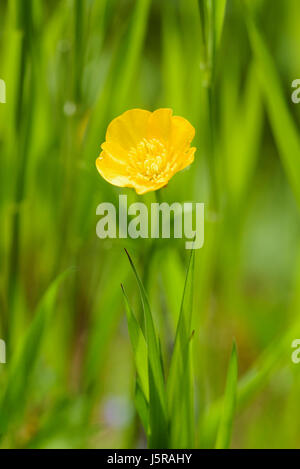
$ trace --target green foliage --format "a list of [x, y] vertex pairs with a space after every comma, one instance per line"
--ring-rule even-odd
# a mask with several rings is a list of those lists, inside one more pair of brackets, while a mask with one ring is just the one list
[[138, 275], [133, 262], [128, 253], [127, 254], [139, 287], [145, 318], [145, 337], [132, 311], [127, 297], [123, 289], [126, 304], [128, 325], [133, 349], [137, 373], [137, 406], [142, 422], [147, 425], [145, 429], [148, 436], [149, 446], [153, 448], [193, 448], [195, 444], [194, 437], [194, 406], [191, 343], [193, 334], [191, 334], [192, 319], [194, 254], [192, 254], [189, 267], [187, 273], [181, 308], [174, 347], [172, 355], [168, 379], [166, 386], [162, 365], [163, 359], [160, 352], [159, 339], [155, 331], [153, 317], [145, 289]]
[[[149, 410], [149, 425], [148, 432], [149, 446], [152, 448], [166, 447], [168, 443], [168, 424], [167, 413], [166, 396], [164, 386], [164, 377], [162, 365], [162, 358], [158, 339], [148, 298], [144, 287], [133, 263], [128, 253], [127, 254], [139, 287], [143, 307], [145, 327], [145, 338], [147, 346], [147, 351], [146, 358], [148, 359], [141, 364], [144, 368], [148, 367]], [[131, 332], [134, 349], [137, 341]], [[142, 347], [142, 350], [145, 354], [145, 347]], [[133, 320], [129, 321], [130, 326]], [[129, 328], [132, 332], [132, 327]], [[136, 356], [139, 351], [138, 349]]]
[[[134, 448], [139, 446], [157, 448], [299, 448], [298, 434], [300, 370], [291, 360], [291, 342], [299, 337], [300, 279], [300, 142], [299, 137], [300, 107], [291, 102], [292, 81], [299, 78], [299, 0], [222, 0], [51, 0], [0, 0], [0, 79], [6, 83], [6, 104], [0, 103], [0, 267], [0, 338], [7, 342], [7, 364], [0, 366], [0, 448]], [[151, 110], [165, 107], [190, 120], [196, 130], [196, 161], [189, 169], [176, 175], [159, 194], [161, 202], [205, 202], [205, 246], [191, 257], [181, 240], [100, 240], [96, 238], [96, 207], [103, 202], [117, 203], [119, 194], [127, 194], [130, 202], [142, 201], [149, 204], [156, 196], [139, 197], [132, 191], [112, 187], [98, 175], [95, 166], [109, 121], [124, 111], [138, 107]], [[229, 366], [227, 356], [234, 336], [237, 342], [239, 371], [237, 378], [237, 354], [234, 346]], [[123, 252], [124, 248], [131, 253], [130, 264]]]
[[224, 396], [223, 401], [223, 408], [221, 413], [216, 445], [216, 449], [229, 449], [230, 445], [233, 423], [235, 412], [237, 392], [238, 374], [238, 364], [237, 351], [236, 344], [234, 344], [230, 360], [227, 377], [226, 387]]

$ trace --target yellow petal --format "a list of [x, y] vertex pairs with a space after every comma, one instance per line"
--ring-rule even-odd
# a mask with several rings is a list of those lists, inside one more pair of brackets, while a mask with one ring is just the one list
[[130, 182], [127, 172], [127, 166], [123, 162], [119, 162], [113, 159], [107, 154], [103, 151], [98, 159], [97, 158], [96, 164], [98, 171], [105, 180], [114, 185], [121, 187], [126, 187]]
[[155, 138], [166, 143], [168, 142], [171, 135], [172, 127], [172, 109], [159, 109], [152, 113], [149, 119], [148, 138]]
[[106, 141], [109, 143], [115, 142], [119, 144], [122, 148], [128, 151], [133, 147], [134, 147], [144, 138], [147, 133], [148, 123], [151, 113], [147, 111], [139, 109], [134, 109], [126, 112], [112, 121], [108, 128], [106, 136]]
[[187, 149], [190, 145], [195, 136], [195, 129], [187, 120], [183, 118], [175, 115], [172, 119], [171, 145], [175, 152], [178, 153]]
[[113, 160], [121, 164], [126, 165], [127, 165], [128, 159], [128, 152], [116, 142], [110, 141], [111, 142], [106, 142], [101, 145], [102, 148], [105, 154], [111, 158]]
[[189, 151], [184, 154], [182, 154], [180, 158], [180, 162], [179, 166], [178, 171], [180, 171], [191, 165], [194, 161], [195, 154], [196, 150], [196, 148], [191, 148]]
[[103, 151], [97, 161], [97, 168], [102, 177], [112, 184], [121, 187], [133, 187], [138, 194], [144, 194], [148, 192], [157, 190], [167, 185], [170, 179], [178, 172], [190, 165], [194, 160], [195, 148], [191, 148], [190, 145], [195, 135], [195, 129], [186, 119], [172, 115], [172, 109], [160, 109], [152, 113], [138, 109], [134, 109], [123, 114], [117, 118], [109, 125], [106, 137], [106, 141], [102, 146]]
[[140, 185], [137, 183], [136, 182], [131, 186], [129, 187], [134, 187], [138, 195], [142, 195], [147, 193], [150, 192], [155, 191], [167, 186], [168, 182], [169, 181], [163, 181], [165, 182], [158, 183], [154, 185]]
[[111, 157], [110, 155], [103, 151], [100, 156], [96, 161], [96, 166], [98, 171], [103, 178], [109, 183], [118, 187], [123, 187], [134, 188], [138, 194], [143, 194], [152, 190], [156, 190], [156, 185], [151, 184], [151, 185], [138, 177], [133, 177], [127, 172], [128, 167], [126, 163], [117, 160]]

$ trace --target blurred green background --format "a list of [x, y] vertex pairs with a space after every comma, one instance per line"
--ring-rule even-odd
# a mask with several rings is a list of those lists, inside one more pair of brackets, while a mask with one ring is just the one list
[[299, 419], [300, 367], [291, 362], [292, 341], [300, 337], [300, 140], [299, 131], [300, 107], [291, 102], [291, 82], [300, 75], [299, 0], [81, 0], [0, 0], [0, 78], [6, 81], [6, 104], [0, 104], [0, 266], [0, 336], [7, 344], [7, 365], [0, 365], [0, 448], [143, 448], [148, 444], [134, 405], [135, 370], [120, 283], [124, 284], [136, 313], [142, 314], [138, 289], [123, 248], [128, 248], [146, 287], [159, 333], [166, 370], [174, 338], [189, 256], [183, 241], [165, 240], [154, 244], [149, 240], [100, 241], [96, 236], [96, 208], [102, 201], [117, 203], [119, 194], [127, 194], [131, 202], [138, 198], [133, 191], [110, 186], [98, 174], [94, 165], [111, 119], [133, 107], [152, 110], [170, 106], [176, 114], [189, 119], [196, 129], [196, 159], [191, 168], [175, 176], [162, 194], [163, 200], [206, 202], [205, 248], [196, 253], [195, 264], [193, 387], [195, 391], [195, 447], [214, 447], [220, 399], [223, 395], [233, 337], [238, 344], [239, 384], [231, 448], [300, 448]]

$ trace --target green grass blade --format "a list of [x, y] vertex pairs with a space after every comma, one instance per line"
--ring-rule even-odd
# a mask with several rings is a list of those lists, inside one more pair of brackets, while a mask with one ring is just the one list
[[124, 57], [120, 58], [121, 68], [118, 72], [117, 78], [115, 99], [114, 106], [117, 112], [122, 110], [128, 98], [128, 91], [132, 85], [134, 75], [142, 49], [143, 43], [145, 36], [149, 11], [151, 2], [151, 0], [137, 0], [135, 3], [135, 9], [133, 13], [131, 26], [129, 34], [124, 43], [124, 49], [121, 51]]
[[223, 409], [220, 422], [219, 427], [216, 445], [216, 449], [229, 449], [230, 445], [233, 423], [236, 406], [237, 391], [238, 371], [238, 361], [236, 344], [234, 343], [229, 365], [225, 392], [223, 404]]
[[156, 333], [149, 301], [144, 287], [133, 262], [128, 252], [126, 252], [139, 287], [143, 307], [145, 323], [145, 335], [148, 351], [149, 394], [149, 446], [152, 448], [163, 448], [168, 446], [168, 426], [164, 376], [162, 366], [162, 359], [159, 346], [158, 338]]
[[246, 375], [242, 379], [239, 384], [238, 395], [238, 409], [244, 408], [249, 402], [265, 385], [272, 372], [276, 371], [283, 358], [286, 357], [287, 351], [289, 352], [289, 347], [295, 337], [299, 337], [300, 333], [300, 322], [298, 317], [280, 339], [273, 342], [261, 356]]
[[3, 436], [10, 422], [14, 421], [16, 417], [20, 418], [25, 407], [29, 388], [30, 380], [35, 365], [48, 327], [55, 311], [55, 303], [58, 290], [67, 273], [63, 273], [50, 286], [41, 301], [35, 313], [33, 321], [24, 337], [23, 342], [13, 358], [11, 364], [5, 389], [0, 402], [0, 438]]
[[236, 91], [239, 87], [239, 80], [233, 78], [233, 73], [229, 74], [224, 88], [223, 99], [224, 119], [223, 117], [226, 150], [225, 155], [226, 169], [228, 184], [228, 188], [235, 206], [242, 206], [248, 189], [253, 176], [258, 157], [262, 134], [263, 124], [263, 109], [260, 86], [257, 80], [256, 68], [253, 63], [249, 68], [248, 77], [245, 88], [245, 93], [242, 100], [237, 100]]
[[203, 32], [204, 30], [204, 44], [207, 48], [206, 52], [208, 64], [207, 65], [211, 73], [210, 79], [213, 79], [214, 73], [215, 73], [216, 57], [221, 40], [226, 9], [227, 0], [199, 0], [199, 8]]
[[[126, 278], [128, 274], [127, 261], [118, 260], [118, 267], [119, 277], [113, 275], [113, 267], [111, 266], [104, 271], [102, 282], [97, 290], [97, 294], [94, 300], [94, 305], [91, 314], [91, 326], [88, 337], [84, 363], [83, 382], [85, 392], [92, 393], [96, 400], [101, 392], [102, 384], [99, 380], [99, 375], [105, 361], [111, 341], [112, 341], [120, 320], [123, 314], [123, 301], [121, 290], [119, 293], [120, 278]], [[114, 256], [112, 265], [117, 260]]]
[[288, 179], [300, 208], [300, 140], [298, 130], [288, 108], [287, 102], [283, 92], [280, 80], [272, 57], [263, 38], [252, 17], [249, 9], [245, 9], [246, 13], [246, 20], [250, 42], [255, 57], [257, 62], [257, 69], [261, 85], [266, 101], [269, 118], [282, 162]]
[[[300, 333], [300, 322], [298, 317], [285, 334], [279, 340], [275, 340], [259, 358], [252, 367], [238, 383], [237, 396], [237, 412], [242, 411], [258, 393], [262, 391], [272, 373], [276, 372], [283, 358], [287, 353], [287, 343], [289, 347], [292, 342], [293, 338], [298, 337]], [[207, 411], [202, 422], [200, 431], [201, 447], [206, 448], [210, 448], [217, 431], [222, 409], [222, 401], [217, 401]]]
[[144, 393], [142, 389], [138, 378], [136, 382], [135, 397], [135, 406], [137, 410], [139, 416], [141, 420], [143, 426], [147, 436], [149, 433], [149, 406]]
[[[164, 261], [162, 265], [162, 271], [161, 271], [163, 282], [167, 306], [169, 312], [172, 320], [172, 331], [175, 336], [179, 318], [180, 312], [178, 306], [182, 299], [182, 285], [184, 285], [185, 279], [186, 274], [183, 268], [181, 260], [179, 254], [174, 250], [166, 250]], [[172, 272], [172, 276], [170, 276], [170, 272]]]
[[193, 294], [194, 282], [194, 258], [195, 256], [194, 251], [191, 255], [185, 283], [180, 315], [179, 318], [175, 343], [167, 385], [167, 390], [169, 414], [171, 419], [171, 439], [172, 447], [177, 448], [185, 448], [194, 446], [194, 419], [193, 396], [193, 384], [191, 356], [191, 340], [193, 336], [192, 329]]
[[183, 112], [186, 95], [184, 91], [184, 73], [186, 72], [182, 67], [182, 61], [183, 48], [182, 39], [179, 33], [179, 27], [176, 13], [177, 13], [172, 2], [162, 2], [161, 6], [163, 10], [162, 15], [163, 25], [162, 23], [163, 37], [163, 61], [165, 82], [166, 96], [167, 103], [173, 107], [179, 115], [182, 111]]
[[140, 380], [140, 387], [147, 401], [149, 400], [148, 368], [148, 367], [144, 365], [148, 363], [148, 354], [146, 342], [144, 336], [136, 318], [130, 306], [128, 298], [124, 289], [123, 285], [121, 285], [125, 301], [127, 317], [128, 327], [133, 350], [135, 363], [136, 368], [138, 376]]
[[215, 34], [216, 48], [218, 48], [220, 44], [222, 35], [225, 16], [227, 3], [227, 0], [216, 0], [216, 1], [212, 3], [215, 3]]

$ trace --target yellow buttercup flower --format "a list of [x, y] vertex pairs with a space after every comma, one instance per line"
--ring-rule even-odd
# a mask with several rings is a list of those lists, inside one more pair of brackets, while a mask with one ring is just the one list
[[190, 146], [195, 134], [195, 128], [183, 117], [173, 116], [172, 109], [160, 109], [152, 113], [148, 111], [139, 109], [134, 109], [126, 112], [112, 121], [107, 130], [106, 141], [102, 146], [102, 152], [96, 163], [98, 171], [105, 180], [116, 186], [134, 188], [138, 194], [142, 194], [159, 189], [167, 185], [169, 181], [175, 174], [188, 166], [193, 162], [196, 149]]

